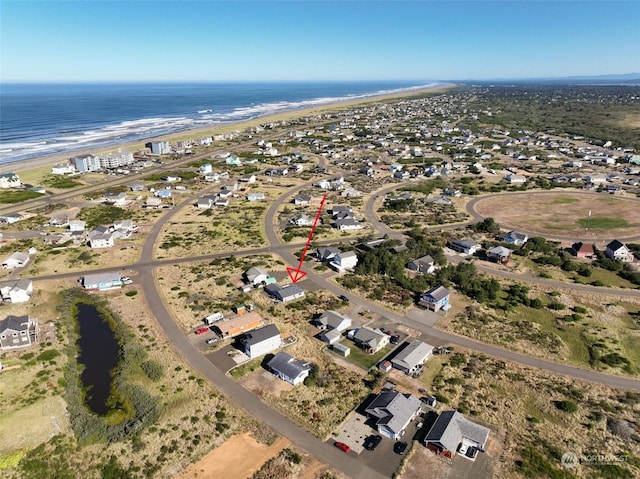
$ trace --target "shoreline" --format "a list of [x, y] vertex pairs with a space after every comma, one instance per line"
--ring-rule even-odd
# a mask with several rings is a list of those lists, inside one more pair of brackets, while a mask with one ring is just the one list
[[447, 91], [457, 85], [453, 83], [446, 83], [426, 88], [367, 97], [350, 100], [339, 101], [322, 105], [257, 116], [253, 118], [231, 122], [186, 129], [176, 132], [148, 137], [141, 139], [99, 147], [95, 147], [56, 153], [49, 155], [0, 164], [0, 174], [23, 171], [67, 161], [70, 157], [89, 154], [103, 154], [121, 149], [136, 150], [142, 148], [146, 142], [154, 140], [173, 141], [241, 130], [264, 123], [286, 121], [306, 116], [316, 115], [373, 103], [417, 96], [427, 93], [437, 93]]

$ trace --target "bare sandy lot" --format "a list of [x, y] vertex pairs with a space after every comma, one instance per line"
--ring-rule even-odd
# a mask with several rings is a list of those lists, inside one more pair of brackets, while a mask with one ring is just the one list
[[270, 446], [260, 443], [248, 433], [234, 436], [226, 441], [220, 446], [209, 453], [205, 457], [174, 477], [177, 479], [217, 479], [223, 477], [237, 479], [249, 478], [256, 471], [268, 460], [273, 457], [290, 444], [286, 438], [279, 438]]
[[[572, 191], [559, 191], [557, 192], [537, 192], [510, 194], [505, 194], [480, 200], [475, 206], [475, 211], [486, 217], [492, 217], [504, 228], [511, 228], [558, 237], [585, 237], [585, 227], [578, 220], [590, 220], [589, 237], [595, 236], [598, 240], [633, 237], [640, 235], [640, 201], [633, 199], [603, 194]], [[604, 228], [608, 220], [613, 227]]]

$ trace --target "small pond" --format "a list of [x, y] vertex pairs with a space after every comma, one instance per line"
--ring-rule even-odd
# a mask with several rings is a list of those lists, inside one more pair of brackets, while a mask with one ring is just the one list
[[120, 354], [120, 346], [113, 331], [94, 306], [83, 303], [77, 303], [77, 318], [79, 329], [79, 338], [77, 344], [80, 350], [78, 362], [84, 369], [81, 374], [81, 383], [86, 392], [85, 403], [96, 414], [104, 415], [109, 411], [108, 400], [111, 392], [113, 371], [118, 365]]

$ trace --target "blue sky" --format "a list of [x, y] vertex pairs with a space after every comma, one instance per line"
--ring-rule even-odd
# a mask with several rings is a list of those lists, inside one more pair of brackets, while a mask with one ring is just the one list
[[0, 0], [0, 81], [173, 81], [364, 80], [451, 80], [593, 75], [640, 72], [640, 1], [565, 1], [446, 1], [355, 1], [276, 1], [229, 2], [215, 1], [78, 1], [66, 2], [15, 0]]

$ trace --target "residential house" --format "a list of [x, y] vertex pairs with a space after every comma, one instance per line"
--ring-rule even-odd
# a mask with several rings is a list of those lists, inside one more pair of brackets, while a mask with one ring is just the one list
[[472, 240], [455, 240], [450, 243], [449, 247], [455, 251], [465, 254], [472, 255], [476, 253], [481, 247], [481, 245]]
[[126, 193], [122, 192], [105, 192], [103, 195], [103, 202], [114, 206], [123, 207], [127, 205], [127, 197]]
[[210, 209], [214, 204], [216, 197], [217, 196], [209, 195], [205, 195], [197, 200], [196, 206], [200, 209]]
[[449, 291], [441, 285], [430, 289], [426, 292], [422, 294], [418, 304], [423, 307], [432, 311], [436, 312], [440, 310], [446, 310], [450, 308], [449, 301]]
[[2, 262], [2, 267], [6, 269], [12, 269], [26, 266], [30, 259], [30, 257], [28, 254], [20, 252], [15, 252], [10, 256]]
[[170, 198], [172, 197], [172, 193], [171, 189], [166, 188], [168, 189], [162, 189], [156, 190], [153, 192], [154, 196], [158, 197], [159, 198]]
[[363, 227], [357, 220], [350, 218], [343, 219], [336, 219], [334, 222], [334, 227], [341, 231], [352, 230], [362, 229]]
[[344, 197], [359, 197], [363, 194], [360, 191], [352, 187], [347, 187], [341, 192], [341, 196]]
[[257, 181], [257, 177], [254, 175], [246, 175], [241, 177], [237, 180], [240, 182], [247, 183], [252, 184], [250, 183], [254, 183]]
[[370, 417], [374, 419], [379, 433], [393, 440], [399, 440], [404, 434], [407, 427], [410, 423], [421, 411], [422, 405], [419, 399], [410, 394], [404, 394], [394, 391], [383, 391], [377, 395], [364, 411]]
[[84, 231], [86, 226], [86, 222], [81, 220], [72, 220], [70, 221], [69, 222], [69, 230], [72, 232], [80, 232]]
[[299, 195], [295, 197], [294, 196], [293, 203], [296, 205], [309, 205], [311, 201], [311, 196], [307, 195]]
[[20, 316], [10, 315], [0, 321], [0, 349], [5, 350], [26, 347], [37, 341], [39, 334], [39, 329], [37, 320], [33, 319], [26, 315]]
[[508, 183], [513, 184], [524, 184], [527, 180], [525, 176], [512, 174], [505, 177], [505, 179]]
[[492, 261], [505, 264], [508, 262], [512, 252], [512, 250], [502, 246], [496, 246], [487, 250], [487, 258]]
[[269, 278], [269, 274], [264, 270], [258, 267], [252, 267], [243, 273], [243, 280], [248, 283], [254, 286], [258, 285], [264, 282]]
[[33, 284], [31, 280], [24, 278], [23, 279], [4, 281], [0, 282], [0, 296], [3, 302], [19, 303], [29, 301], [33, 292]]
[[275, 324], [270, 324], [269, 325], [259, 328], [245, 334], [241, 341], [240, 341], [246, 355], [253, 358], [269, 353], [277, 349], [281, 346], [281, 339], [280, 332]]
[[331, 345], [338, 343], [342, 338], [342, 332], [336, 329], [329, 329], [331, 330], [326, 330], [322, 332], [319, 336], [320, 340]]
[[418, 370], [431, 355], [433, 352], [434, 347], [419, 340], [414, 340], [398, 353], [391, 361], [393, 366], [408, 375], [413, 373]]
[[389, 336], [377, 330], [365, 326], [358, 329], [356, 333], [353, 336], [353, 341], [365, 351], [370, 354], [374, 354], [389, 344]]
[[351, 271], [357, 265], [358, 259], [355, 251], [347, 251], [345, 252], [341, 252], [335, 255], [331, 262], [328, 264], [332, 267], [337, 271], [341, 273], [347, 271]]
[[344, 331], [352, 325], [352, 319], [333, 310], [328, 310], [312, 321], [320, 330], [336, 330], [340, 332]]
[[516, 246], [521, 246], [525, 244], [528, 240], [528, 235], [524, 233], [516, 231], [511, 231], [507, 233], [502, 235], [501, 234], [501, 239], [506, 243], [515, 245]]
[[22, 186], [19, 175], [15, 173], [5, 173], [0, 175], [0, 188], [4, 189], [9, 188], [18, 188]]
[[595, 255], [593, 244], [590, 244], [581, 242], [577, 242], [572, 245], [571, 249], [571, 253], [575, 256], [579, 258], [585, 258], [590, 259], [594, 257]]
[[88, 244], [92, 249], [109, 248], [114, 247], [114, 235], [111, 233], [101, 233], [93, 235], [89, 240]]
[[59, 163], [61, 164], [56, 164], [52, 167], [51, 172], [51, 174], [58, 175], [72, 174], [76, 172], [77, 170], [73, 164], [69, 163]]
[[607, 246], [605, 250], [605, 255], [609, 258], [619, 261], [626, 262], [634, 262], [634, 256], [627, 246], [621, 242], [617, 240], [612, 240]]
[[585, 180], [587, 183], [596, 184], [601, 184], [606, 183], [607, 180], [606, 175], [602, 174], [594, 174], [590, 175], [586, 175]]
[[103, 273], [86, 275], [80, 278], [79, 282], [84, 289], [89, 290], [98, 290], [102, 291], [121, 288], [123, 283], [119, 271], [114, 273]]
[[406, 265], [409, 270], [424, 274], [429, 274], [433, 273], [436, 269], [434, 259], [429, 255], [427, 255], [411, 261]]
[[436, 420], [425, 438], [425, 444], [427, 448], [435, 452], [446, 457], [453, 457], [461, 444], [475, 448], [479, 451], [484, 452], [490, 429], [473, 422], [467, 419], [459, 412], [453, 410], [442, 412]]
[[297, 226], [311, 226], [313, 223], [315, 221], [305, 214], [301, 214], [289, 220], [291, 224]]
[[265, 287], [265, 291], [275, 299], [281, 302], [287, 302], [304, 297], [305, 291], [295, 284], [291, 284], [283, 287], [276, 283], [272, 283]]
[[337, 247], [321, 247], [316, 250], [315, 254], [318, 259], [323, 262], [332, 260], [340, 251]]
[[267, 364], [270, 370], [279, 378], [295, 386], [296, 385], [302, 383], [308, 376], [312, 368], [312, 366], [308, 363], [297, 359], [284, 352], [278, 352]]
[[203, 163], [199, 168], [199, 173], [204, 176], [205, 175], [207, 175], [213, 172], [213, 168], [211, 163]]
[[216, 197], [214, 202], [214, 206], [223, 208], [228, 206], [229, 204], [229, 199], [221, 195]]
[[266, 198], [264, 193], [260, 192], [252, 192], [247, 195], [247, 200], [251, 202], [256, 201], [265, 201]]
[[262, 326], [264, 323], [263, 319], [256, 311], [240, 314], [232, 319], [217, 322], [212, 327], [215, 332], [222, 338], [227, 338], [234, 337], [247, 332], [252, 331]]

